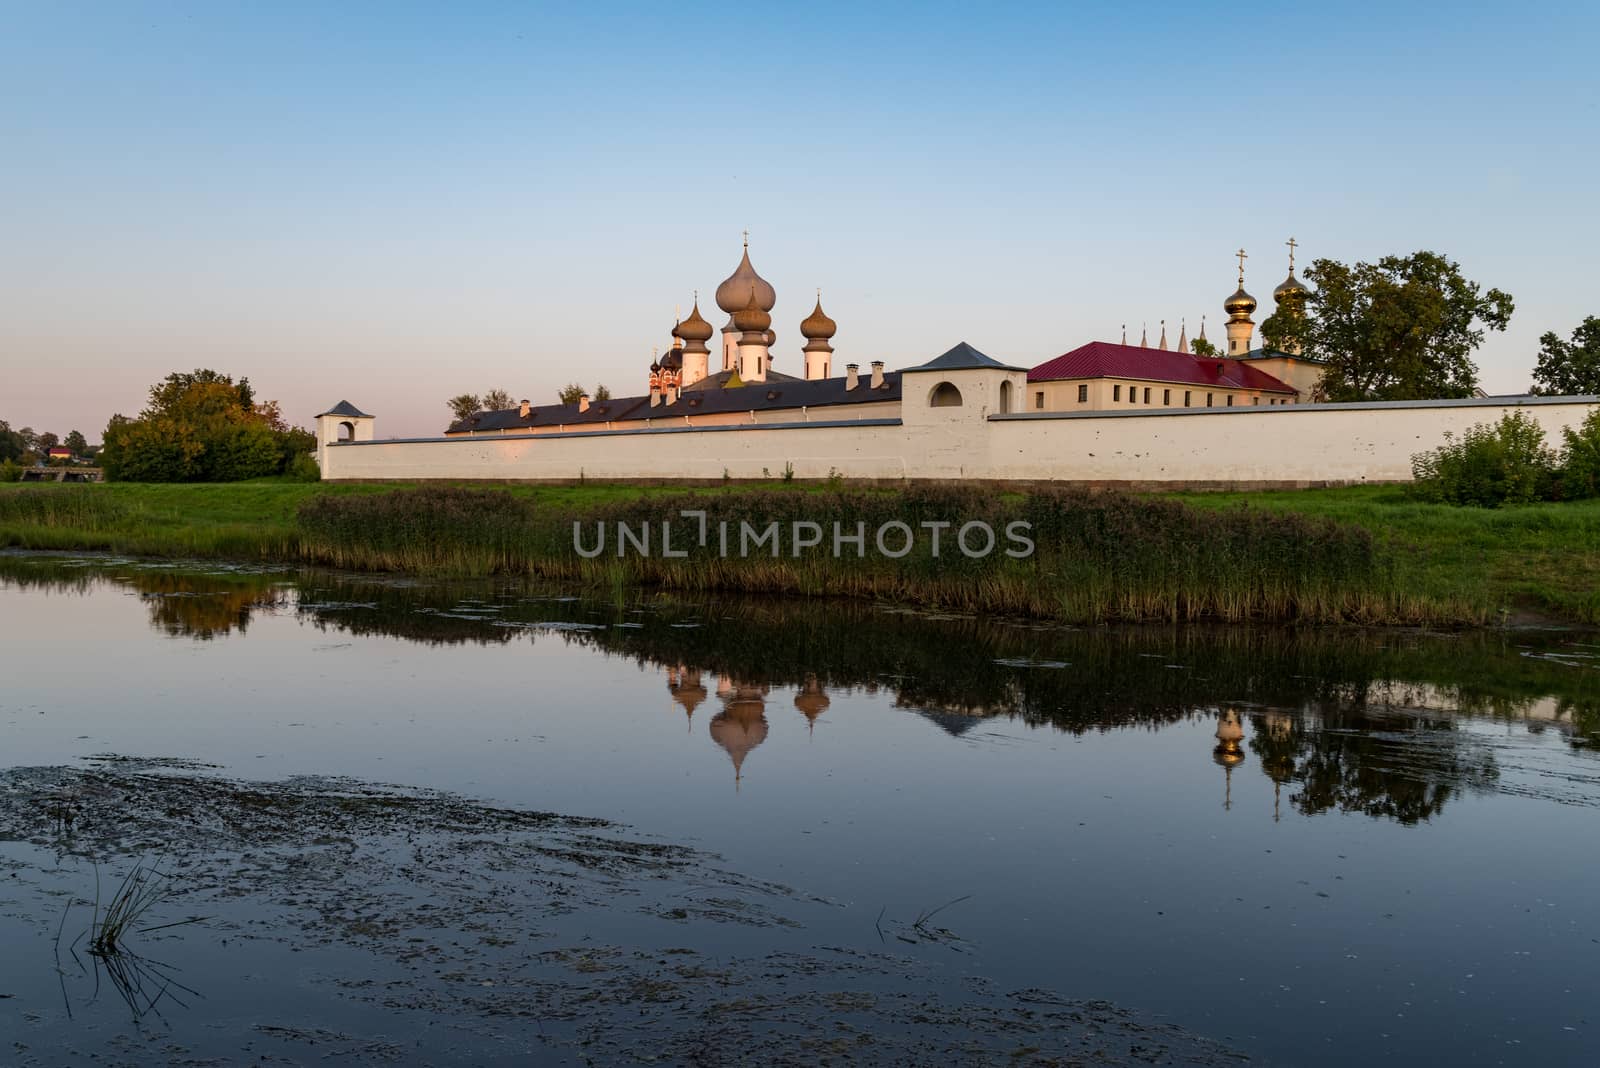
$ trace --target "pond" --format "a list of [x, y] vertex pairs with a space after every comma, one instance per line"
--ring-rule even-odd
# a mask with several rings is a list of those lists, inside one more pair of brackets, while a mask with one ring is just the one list
[[[1000, 1063], [1348, 1064], [1356, 1061], [1592, 1065], [1600, 1052], [1592, 983], [1599, 970], [1600, 636], [1553, 630], [1455, 634], [1278, 628], [1069, 628], [918, 613], [865, 603], [576, 594], [512, 583], [454, 584], [243, 567], [0, 553], [0, 1006], [6, 1063], [193, 1063], [216, 1059], [422, 1063]], [[109, 952], [92, 948], [111, 900], [137, 866], [150, 903]]]

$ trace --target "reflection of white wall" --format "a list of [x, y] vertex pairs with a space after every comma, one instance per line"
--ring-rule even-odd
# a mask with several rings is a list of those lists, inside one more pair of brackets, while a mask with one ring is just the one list
[[[1492, 423], [1511, 410], [1522, 410], [1540, 422], [1552, 442], [1600, 405], [1600, 398], [1523, 398], [1365, 405], [1300, 405], [1277, 408], [1183, 409], [1130, 413], [999, 415], [999, 386], [1009, 379], [1020, 398], [1022, 373], [991, 370], [904, 373], [900, 419], [831, 423], [746, 424], [719, 428], [467, 437], [324, 446], [326, 429], [319, 420], [319, 450], [325, 479], [701, 479], [778, 477], [790, 463], [798, 478], [965, 478], [1147, 483], [1269, 482], [1278, 483], [1408, 481], [1411, 457], [1478, 423]], [[927, 399], [940, 380], [952, 382], [964, 395], [961, 407], [929, 408]], [[810, 419], [827, 418], [824, 411], [812, 410]]]

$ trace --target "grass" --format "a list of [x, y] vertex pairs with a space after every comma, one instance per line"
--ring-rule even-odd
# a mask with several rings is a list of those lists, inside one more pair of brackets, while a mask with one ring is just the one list
[[1206, 509], [1250, 508], [1280, 513], [1289, 512], [1359, 525], [1373, 532], [1395, 563], [1397, 585], [1435, 598], [1482, 605], [1489, 622], [1531, 616], [1591, 624], [1600, 623], [1600, 500], [1538, 503], [1487, 509], [1426, 503], [1409, 498], [1401, 485], [1231, 494], [1182, 494], [1187, 504]]
[[[1600, 501], [1540, 504], [1485, 510], [1417, 502], [1395, 487], [1129, 497], [1111, 493], [1092, 505], [1084, 495], [905, 489], [861, 491], [822, 486], [718, 487], [695, 491], [613, 484], [476, 487], [457, 499], [441, 486], [304, 484], [266, 480], [226, 485], [0, 486], [0, 546], [296, 563], [445, 575], [519, 574], [569, 579], [617, 589], [642, 584], [694, 591], [849, 595], [1087, 622], [1121, 619], [1289, 619], [1482, 625], [1532, 617], [1600, 624]], [[928, 560], [920, 553], [896, 564], [773, 559], [581, 560], [571, 552], [572, 521], [660, 522], [688, 505], [734, 521], [809, 518], [876, 523], [952, 509], [963, 517], [1028, 517], [1046, 529], [1037, 558], [1024, 564], [971, 565], [959, 559]]]

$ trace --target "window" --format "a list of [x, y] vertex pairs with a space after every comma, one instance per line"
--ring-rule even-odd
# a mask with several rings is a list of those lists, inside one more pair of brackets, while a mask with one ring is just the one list
[[1129, 385], [1128, 390], [1128, 399], [1130, 404], [1138, 403], [1138, 387]]
[[999, 393], [999, 407], [1002, 414], [1010, 413], [1012, 409], [1012, 405], [1013, 387], [1011, 381], [1003, 381], [1000, 386]]
[[1113, 401], [1120, 401], [1121, 397], [1121, 385], [1113, 385]]
[[1233, 394], [1228, 394], [1226, 400], [1226, 404], [1230, 407], [1234, 406], [1235, 399]]
[[1252, 405], [1259, 406], [1261, 399], [1259, 395], [1252, 397]]
[[1164, 406], [1170, 406], [1171, 402], [1171, 389], [1163, 389], [1163, 398], [1162, 402]]
[[1086, 403], [1088, 400], [1088, 384], [1079, 384], [1078, 389], [1077, 398], [1079, 403]]
[[1148, 404], [1151, 403], [1151, 397], [1152, 391], [1150, 387], [1146, 387], [1144, 390], [1144, 403]]
[[1190, 407], [1191, 405], [1192, 391], [1184, 391], [1184, 407]]
[[959, 389], [951, 383], [947, 381], [938, 384], [932, 391], [929, 398], [929, 407], [960, 406], [964, 403]]
[[1035, 396], [1035, 408], [1042, 410], [1045, 406], [1045, 395], [1043, 391], [1036, 391]]

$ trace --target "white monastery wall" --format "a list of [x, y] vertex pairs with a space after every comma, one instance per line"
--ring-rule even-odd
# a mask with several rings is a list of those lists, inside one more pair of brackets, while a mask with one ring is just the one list
[[[1011, 380], [1015, 402], [1024, 399], [1020, 375], [966, 371], [907, 382], [902, 419], [591, 432], [333, 443], [322, 450], [324, 478], [335, 480], [512, 480], [631, 479], [698, 480], [779, 478], [790, 463], [796, 478], [1044, 480], [1147, 483], [1227, 483], [1379, 482], [1410, 480], [1410, 458], [1479, 423], [1491, 423], [1519, 408], [1540, 422], [1551, 444], [1559, 446], [1563, 427], [1574, 427], [1600, 406], [1600, 398], [1496, 398], [1450, 401], [1031, 414], [1026, 410], [994, 417], [1001, 381]], [[929, 408], [929, 389], [942, 379], [957, 383], [964, 393], [964, 406]]]

